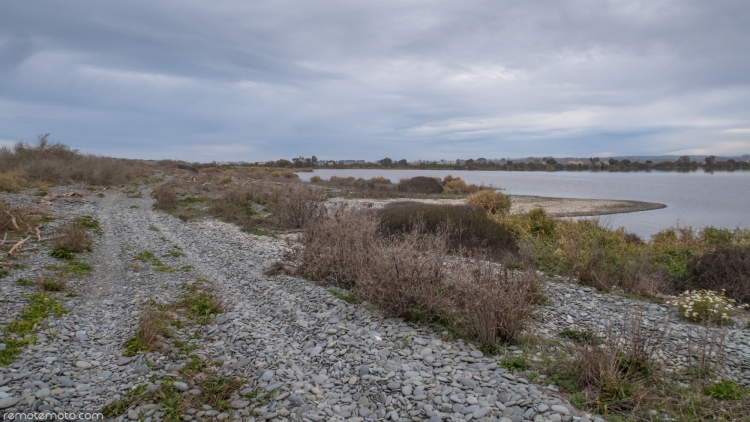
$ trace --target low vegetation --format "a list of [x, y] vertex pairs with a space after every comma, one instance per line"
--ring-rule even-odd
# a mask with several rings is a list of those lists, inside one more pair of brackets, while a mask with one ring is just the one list
[[670, 228], [656, 234], [647, 242], [622, 229], [611, 229], [598, 219], [555, 219], [548, 217], [543, 210], [537, 209], [525, 214], [502, 216], [493, 216], [495, 220], [507, 226], [514, 236], [526, 260], [547, 273], [573, 276], [582, 284], [592, 286], [605, 291], [621, 291], [646, 297], [661, 294], [676, 294], [687, 290], [725, 290], [728, 297], [739, 303], [748, 301], [746, 293], [750, 287], [750, 265], [746, 261], [750, 253], [750, 230], [742, 229], [729, 230], [709, 227], [698, 230], [682, 227]]
[[383, 234], [379, 217], [373, 212], [345, 207], [338, 207], [312, 221], [303, 232], [299, 271], [313, 279], [349, 288], [353, 296], [373, 304], [386, 314], [443, 326], [459, 336], [476, 339], [488, 347], [493, 347], [500, 339], [513, 341], [520, 335], [532, 312], [536, 285], [536, 275], [530, 271], [509, 271], [501, 265], [488, 262], [478, 255], [480, 249], [463, 251], [472, 258], [445, 258], [450, 250], [448, 236], [439, 232], [417, 231], [403, 232], [398, 235]]
[[734, 300], [726, 297], [723, 292], [719, 293], [703, 290], [698, 290], [694, 291], [686, 291], [673, 300], [666, 302], [674, 306], [681, 316], [690, 321], [694, 322], [711, 323], [719, 325], [727, 325], [732, 323], [731, 317], [738, 313], [738, 309], [734, 305]]
[[[223, 312], [223, 306], [215, 294], [211, 283], [203, 278], [184, 286], [184, 292], [178, 301], [168, 304], [151, 304], [144, 306], [135, 335], [123, 344], [125, 356], [133, 356], [141, 353], [154, 352], [170, 355], [184, 361], [177, 378], [171, 377], [150, 380], [152, 387], [141, 385], [131, 390], [121, 398], [105, 405], [101, 412], [110, 419], [126, 414], [130, 408], [145, 403], [156, 403], [164, 413], [163, 420], [176, 422], [180, 421], [186, 410], [203, 406], [223, 412], [231, 410], [229, 399], [244, 383], [238, 378], [215, 375], [211, 369], [211, 365], [193, 352], [199, 349], [199, 345], [187, 329], [194, 324], [202, 325], [208, 323], [217, 314]], [[192, 391], [183, 391], [174, 386], [177, 381], [188, 384]], [[255, 398], [254, 403], [259, 403], [276, 393], [275, 389], [267, 395]], [[187, 340], [178, 340], [179, 334], [171, 332], [170, 327], [175, 327]]]
[[22, 187], [32, 187], [34, 182], [41, 182], [58, 184], [79, 183], [98, 185], [109, 185], [125, 183], [130, 179], [143, 172], [144, 166], [133, 160], [120, 159], [84, 154], [61, 143], [50, 142], [49, 134], [40, 135], [35, 143], [18, 142], [12, 147], [3, 146], [0, 150], [0, 167], [4, 173], [0, 178], [0, 187], [6, 191], [17, 191]]
[[125, 342], [124, 346], [125, 350], [123, 356], [134, 356], [139, 352], [149, 352], [159, 350], [162, 345], [163, 337], [168, 334], [165, 325], [168, 318], [165, 313], [156, 309], [150, 305], [146, 305], [143, 309], [140, 316], [139, 323], [134, 336]]
[[396, 202], [387, 206], [379, 212], [381, 230], [386, 235], [399, 235], [416, 231], [433, 235], [442, 234], [446, 239], [450, 252], [480, 250], [492, 257], [498, 259], [517, 255], [518, 248], [512, 233], [507, 226], [493, 219], [480, 207], [469, 205], [437, 205], [414, 202]]
[[28, 303], [20, 312], [17, 318], [9, 323], [0, 330], [4, 333], [4, 337], [0, 340], [5, 346], [4, 350], [0, 350], [0, 366], [6, 366], [13, 362], [18, 355], [22, 352], [24, 347], [27, 346], [35, 341], [33, 334], [37, 332], [45, 319], [50, 316], [60, 317], [67, 312], [61, 302], [43, 291], [26, 296]]
[[88, 232], [76, 223], [69, 223], [62, 228], [54, 241], [50, 255], [59, 259], [74, 259], [74, 254], [92, 250], [92, 239]]
[[420, 176], [401, 179], [395, 184], [383, 177], [376, 177], [369, 179], [332, 176], [326, 181], [318, 176], [313, 176], [310, 180], [311, 184], [338, 188], [340, 192], [333, 192], [331, 194], [366, 198], [431, 197], [439, 196], [444, 197], [456, 197], [475, 193], [481, 190], [491, 190], [490, 188], [467, 183], [461, 179], [448, 175], [444, 179]]

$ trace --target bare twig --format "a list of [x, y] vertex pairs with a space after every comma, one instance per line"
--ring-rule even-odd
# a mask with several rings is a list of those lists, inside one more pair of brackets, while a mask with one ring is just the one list
[[2, 247], [5, 243], [7, 239], [7, 231], [6, 231], [3, 238], [2, 242], [0, 242], [0, 247]]
[[13, 252], [14, 252], [28, 240], [33, 236], [29, 236], [26, 238], [21, 240], [12, 247], [7, 254], [9, 256], [13, 254]]

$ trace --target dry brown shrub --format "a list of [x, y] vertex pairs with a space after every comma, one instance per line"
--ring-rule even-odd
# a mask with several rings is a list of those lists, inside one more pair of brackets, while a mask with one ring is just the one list
[[442, 314], [452, 312], [456, 301], [453, 296], [455, 292], [448, 286], [447, 266], [443, 264], [448, 250], [445, 237], [439, 235], [419, 239], [416, 235], [402, 238], [379, 239], [368, 255], [359, 260], [361, 266], [357, 275], [356, 290], [358, 295], [376, 306], [388, 315], [410, 318], [412, 312], [417, 311], [423, 316], [434, 318]]
[[322, 201], [324, 197], [323, 193], [317, 189], [311, 188], [300, 183], [289, 183], [281, 186], [275, 190], [272, 200], [272, 205], [274, 213], [278, 223], [283, 227], [294, 228], [302, 228], [311, 220], [315, 218], [321, 211], [323, 207]]
[[92, 245], [91, 234], [77, 224], [73, 223], [67, 223], [60, 231], [60, 237], [57, 237], [54, 241], [53, 250], [59, 249], [63, 249], [68, 252], [74, 253], [78, 253], [86, 251], [91, 251]]
[[155, 206], [159, 209], [163, 210], [167, 210], [171, 209], [176, 205], [177, 201], [177, 197], [176, 192], [174, 187], [169, 185], [162, 185], [154, 189], [153, 194], [156, 199], [156, 203]]
[[300, 272], [315, 280], [324, 281], [348, 287], [352, 287], [355, 283], [363, 263], [380, 244], [379, 231], [379, 220], [374, 214], [342, 205], [333, 208], [320, 215], [306, 226], [300, 239], [303, 247], [300, 251]]
[[452, 324], [450, 328], [462, 335], [472, 336], [487, 345], [494, 345], [498, 339], [517, 340], [530, 317], [537, 288], [535, 272], [506, 272], [501, 265], [481, 260], [448, 255], [448, 238], [444, 232], [426, 233], [416, 225], [413, 232], [396, 236], [380, 237], [378, 214], [362, 210], [341, 206], [332, 209], [307, 225], [301, 239], [303, 247], [299, 252], [300, 272], [316, 280], [334, 283], [351, 289], [357, 296], [370, 302], [387, 315]]
[[518, 340], [529, 321], [534, 308], [535, 295], [538, 291], [536, 274], [533, 270], [519, 271], [509, 271], [502, 266], [480, 259], [464, 260], [458, 267], [460, 282], [456, 284], [457, 296], [461, 301], [461, 312], [468, 321], [467, 327], [470, 336], [477, 338], [483, 345], [492, 346], [500, 339], [512, 342]]

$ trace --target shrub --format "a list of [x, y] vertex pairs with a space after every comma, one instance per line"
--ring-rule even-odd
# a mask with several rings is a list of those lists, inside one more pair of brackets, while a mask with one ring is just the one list
[[0, 174], [0, 191], [14, 193], [20, 192], [21, 187], [18, 182], [16, 177], [10, 174]]
[[474, 193], [479, 191], [483, 188], [474, 184], [468, 184], [460, 178], [453, 178], [449, 181], [444, 181], [444, 193], [449, 194], [461, 194]]
[[91, 235], [85, 230], [75, 223], [69, 223], [64, 226], [60, 232], [61, 237], [56, 238], [53, 244], [53, 248], [51, 255], [58, 258], [67, 259], [73, 258], [72, 253], [78, 253], [86, 251], [91, 251], [92, 245]]
[[702, 229], [700, 233], [701, 239], [704, 243], [710, 246], [717, 246], [717, 245], [729, 243], [733, 240], [734, 236], [733, 232], [727, 229], [720, 229], [713, 227], [709, 226]]
[[282, 227], [297, 228], [303, 228], [310, 220], [315, 218], [323, 206], [322, 201], [324, 197], [320, 190], [308, 187], [299, 183], [291, 183], [283, 186], [276, 190], [272, 200], [272, 206], [275, 217], [277, 221]]
[[400, 179], [398, 186], [398, 191], [400, 192], [424, 194], [439, 194], [444, 192], [443, 187], [438, 179], [422, 176], [418, 176], [408, 179]]
[[503, 220], [509, 227], [517, 238], [521, 239], [526, 237], [546, 239], [554, 239], [557, 235], [557, 220], [549, 217], [544, 209], [540, 208], [536, 208], [526, 213], [509, 217]]
[[162, 185], [154, 189], [153, 194], [156, 199], [155, 207], [165, 211], [173, 209], [177, 203], [177, 196], [174, 187], [167, 185]]
[[714, 250], [697, 257], [693, 257], [688, 265], [690, 277], [685, 286], [689, 289], [705, 289], [717, 291], [722, 290], [726, 292], [727, 296], [733, 299], [738, 303], [750, 303], [750, 246], [726, 244], [718, 247]]
[[453, 251], [477, 249], [482, 249], [495, 259], [499, 258], [507, 254], [516, 254], [518, 249], [511, 231], [502, 223], [492, 219], [485, 214], [481, 208], [468, 205], [453, 206], [449, 205], [437, 205], [412, 202], [399, 202], [388, 205], [380, 211], [382, 233], [393, 235], [411, 232], [415, 230], [433, 234], [440, 232], [445, 234], [449, 250]]
[[507, 271], [500, 266], [481, 259], [462, 261], [453, 271], [452, 276], [462, 315], [466, 318], [468, 335], [479, 340], [486, 347], [492, 347], [500, 340], [514, 342], [518, 340], [531, 317], [538, 290], [536, 274], [534, 271]]
[[511, 198], [501, 192], [497, 192], [490, 190], [483, 190], [473, 194], [468, 199], [467, 197], [466, 203], [479, 206], [486, 210], [488, 213], [493, 214], [505, 215], [510, 212], [511, 204]]
[[315, 184], [320, 183], [324, 180], [319, 176], [315, 175], [310, 178], [310, 183], [314, 183]]
[[470, 259], [445, 256], [449, 250], [449, 235], [439, 229], [434, 233], [422, 231], [403, 232], [398, 235], [381, 234], [380, 221], [377, 214], [368, 210], [354, 209], [340, 206], [311, 221], [303, 231], [299, 270], [314, 280], [327, 281], [347, 287], [356, 296], [367, 300], [387, 315], [442, 325], [459, 335], [475, 338], [491, 347], [498, 339], [515, 340], [530, 317], [535, 295], [537, 291], [535, 272], [508, 272], [503, 266], [487, 262], [474, 256]]
[[692, 291], [687, 291], [679, 295], [676, 299], [666, 302], [675, 307], [681, 316], [693, 322], [711, 322], [720, 325], [725, 325], [731, 322], [731, 316], [738, 310], [734, 305], [734, 300], [726, 297], [723, 291], [721, 294], [713, 291], [703, 290], [696, 290]]
[[364, 260], [368, 259], [379, 244], [379, 219], [372, 213], [365, 210], [352, 209], [345, 206], [337, 206], [320, 215], [305, 227], [300, 240], [303, 246], [300, 252], [300, 272], [315, 280], [325, 281], [346, 287], [353, 287]]

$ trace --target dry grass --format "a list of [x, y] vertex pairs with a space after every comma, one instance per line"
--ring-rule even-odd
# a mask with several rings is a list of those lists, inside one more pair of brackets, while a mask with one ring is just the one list
[[174, 187], [167, 185], [162, 185], [154, 189], [153, 195], [156, 199], [156, 208], [163, 210], [170, 210], [174, 208], [177, 202], [177, 196]]
[[666, 327], [663, 323], [660, 331], [646, 330], [642, 324], [642, 313], [636, 312], [627, 315], [622, 327], [616, 330], [610, 325], [597, 337], [604, 338], [603, 343], [599, 345], [587, 344], [578, 345], [573, 367], [578, 387], [584, 394], [588, 406], [601, 413], [624, 411], [631, 411], [639, 408], [641, 402], [651, 393], [658, 368], [657, 352], [666, 333]]
[[160, 350], [163, 342], [164, 327], [164, 323], [166, 316], [164, 312], [156, 310], [152, 306], [148, 305], [143, 308], [134, 337], [126, 341], [124, 345], [125, 349], [124, 356], [133, 356], [140, 352], [148, 352]]
[[29, 180], [59, 184], [74, 183], [81, 183], [97, 185], [108, 185], [121, 184], [144, 171], [144, 166], [135, 160], [120, 159], [83, 154], [65, 145], [48, 141], [48, 134], [39, 136], [37, 142], [33, 144], [19, 142], [13, 148], [5, 147], [0, 148], [0, 167], [6, 171], [14, 172]]
[[90, 234], [78, 224], [74, 223], [67, 223], [60, 231], [60, 237], [55, 238], [53, 245], [53, 251], [63, 251], [69, 253], [80, 253], [86, 251], [91, 251], [92, 247], [92, 239]]

